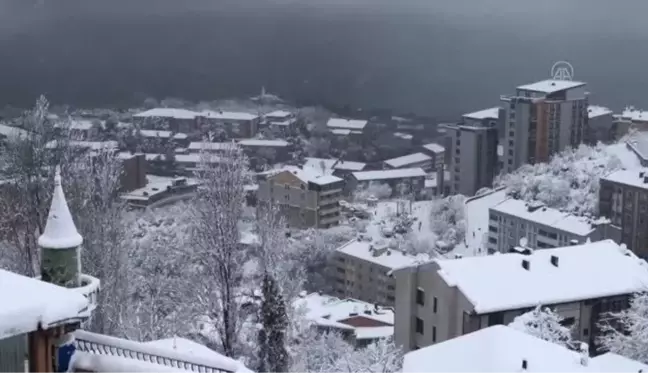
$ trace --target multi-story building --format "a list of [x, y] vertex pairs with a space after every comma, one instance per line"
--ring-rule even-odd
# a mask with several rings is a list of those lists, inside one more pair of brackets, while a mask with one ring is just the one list
[[429, 172], [435, 170], [434, 159], [429, 155], [422, 152], [412, 153], [414, 154], [405, 155], [400, 157], [389, 159], [384, 161], [383, 164], [384, 169], [416, 168], [417, 167], [422, 168], [424, 171]]
[[335, 130], [340, 129], [345, 130], [349, 130], [351, 134], [362, 134], [368, 122], [367, 120], [360, 120], [340, 118], [330, 118], [327, 123], [327, 127], [331, 130]]
[[500, 107], [496, 107], [463, 115], [461, 122], [456, 124], [445, 124], [446, 134], [450, 139], [451, 148], [446, 150], [451, 152], [450, 163], [450, 179], [448, 183], [451, 193], [472, 196], [481, 188], [492, 186], [492, 182], [497, 172], [498, 162], [497, 152], [498, 140], [498, 133], [497, 129], [504, 117]]
[[341, 198], [344, 183], [341, 178], [331, 175], [321, 173], [309, 168], [301, 169], [294, 167], [288, 167], [281, 170], [275, 170], [268, 172], [258, 180], [258, 187], [257, 196], [259, 204], [268, 203], [274, 203], [280, 206], [283, 213], [286, 217], [287, 222], [290, 226], [299, 228], [314, 227], [328, 228], [339, 224], [340, 216], [340, 209], [339, 202]]
[[261, 119], [259, 115], [252, 114], [241, 112], [236, 112], [214, 111], [207, 110], [196, 114], [198, 125], [211, 131], [218, 130], [225, 131], [230, 138], [250, 138], [256, 136]]
[[350, 178], [352, 173], [363, 171], [367, 166], [367, 164], [362, 162], [347, 161], [339, 159], [331, 159], [307, 157], [305, 160], [303, 167], [308, 168], [309, 167], [319, 171], [343, 178], [345, 182]]
[[619, 242], [626, 244], [629, 249], [642, 258], [648, 258], [648, 172], [644, 169], [637, 169], [633, 170], [620, 170], [612, 173], [600, 179], [599, 204], [599, 215], [610, 219], [612, 226], [616, 233]]
[[402, 371], [414, 373], [451, 372], [510, 372], [515, 371], [524, 372], [528, 371], [547, 372], [638, 372], [648, 370], [648, 365], [610, 352], [590, 358], [587, 344], [583, 343], [573, 349], [537, 337], [504, 325], [496, 325], [462, 336], [405, 354]]
[[509, 324], [516, 317], [533, 309], [539, 305], [551, 308], [564, 319], [563, 324], [571, 327], [574, 339], [588, 343], [591, 353], [596, 353], [599, 346], [597, 338], [600, 334], [599, 323], [610, 312], [617, 312], [627, 308], [631, 295], [645, 289], [645, 284], [648, 279], [648, 267], [644, 261], [611, 240], [606, 240], [584, 245], [534, 251], [528, 255], [512, 253], [451, 259], [439, 259], [423, 264], [393, 271], [396, 281], [396, 299], [395, 340], [407, 351], [438, 343], [494, 325]]
[[[439, 144], [435, 143], [430, 143], [428, 144], [422, 145], [422, 151], [427, 154], [433, 158], [433, 164], [435, 170], [442, 169], [444, 168], [445, 160], [445, 147]], [[444, 128], [444, 133], [448, 133], [447, 132]]]
[[289, 135], [287, 134], [294, 133], [297, 129], [297, 124], [298, 120], [295, 114], [291, 112], [282, 110], [278, 110], [263, 115], [264, 121], [264, 125], [284, 135]]
[[313, 326], [323, 333], [334, 331], [341, 334], [357, 347], [363, 347], [380, 339], [393, 336], [394, 310], [388, 307], [383, 307], [376, 304], [350, 298], [342, 299], [319, 293], [307, 294], [303, 291], [298, 299], [293, 302], [293, 306], [297, 309], [304, 312], [304, 317], [311, 322]]
[[595, 219], [577, 216], [551, 208], [540, 202], [528, 202], [519, 199], [509, 198], [489, 208], [489, 227], [487, 247], [489, 253], [499, 252], [503, 253], [512, 251], [521, 246], [521, 241], [525, 241], [523, 249], [543, 249], [582, 244], [589, 240], [593, 242], [608, 238], [608, 232], [613, 229], [607, 219]]
[[586, 90], [586, 83], [566, 80], [546, 80], [517, 87], [515, 95], [501, 97], [502, 104], [505, 112], [505, 121], [504, 130], [500, 137], [503, 147], [503, 171], [508, 173], [525, 164], [533, 164], [548, 161], [552, 155], [563, 150], [568, 147], [576, 146], [584, 141], [588, 120], [588, 94]]
[[140, 125], [141, 128], [148, 129], [167, 129], [175, 132], [190, 133], [197, 130], [197, 119], [198, 113], [189, 110], [170, 108], [155, 108], [133, 115], [133, 120]]
[[613, 111], [605, 107], [600, 106], [590, 105], [588, 108], [588, 124], [585, 143], [596, 145], [598, 142], [609, 143], [617, 140], [617, 126], [614, 120]]
[[406, 193], [411, 194], [416, 198], [420, 195], [425, 186], [426, 172], [420, 168], [407, 168], [405, 169], [382, 170], [353, 172], [347, 182], [347, 191], [351, 192], [368, 187], [372, 184], [386, 184], [390, 186], [394, 195]]
[[638, 109], [632, 106], [628, 106], [619, 114], [613, 114], [616, 139], [620, 139], [628, 133], [630, 129], [633, 129], [642, 132], [648, 130], [648, 111]]
[[330, 263], [335, 269], [332, 280], [336, 296], [354, 298], [367, 302], [389, 306], [393, 306], [395, 301], [395, 280], [388, 274], [394, 269], [406, 266], [410, 266], [420, 261], [429, 259], [426, 255], [413, 256], [393, 248], [389, 248], [386, 242], [368, 242], [360, 240], [353, 240], [336, 249]]
[[244, 139], [239, 141], [238, 140], [238, 145], [242, 148], [249, 157], [260, 157], [265, 158], [268, 162], [272, 164], [276, 162], [283, 162], [289, 160], [290, 155], [289, 151], [290, 145], [287, 141], [279, 139]]

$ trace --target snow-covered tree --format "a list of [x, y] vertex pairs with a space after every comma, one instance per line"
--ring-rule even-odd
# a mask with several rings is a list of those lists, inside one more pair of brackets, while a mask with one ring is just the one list
[[241, 313], [236, 298], [240, 289], [242, 275], [241, 264], [245, 262], [245, 252], [241, 249], [238, 223], [242, 216], [245, 199], [244, 185], [249, 181], [248, 160], [241, 148], [232, 144], [219, 155], [220, 163], [209, 162], [210, 153], [203, 152], [199, 169], [196, 174], [202, 185], [197, 191], [192, 210], [191, 245], [193, 251], [191, 255], [196, 264], [194, 284], [195, 304], [198, 315], [206, 317], [216, 333], [218, 341], [207, 341], [212, 347], [221, 351], [226, 355], [232, 357], [237, 354], [237, 335], [241, 325], [240, 321]]
[[508, 325], [517, 330], [541, 339], [547, 341], [567, 347], [571, 346], [572, 340], [572, 332], [570, 328], [562, 325], [564, 319], [559, 315], [549, 308], [538, 306], [533, 310], [523, 314], [515, 318], [513, 322]]
[[605, 319], [599, 324], [602, 332], [599, 341], [604, 349], [617, 354], [648, 364], [648, 293], [643, 293], [637, 294], [631, 299], [629, 308], [620, 312], [617, 312], [606, 315]]
[[430, 209], [430, 229], [438, 238], [443, 244], [442, 246], [448, 249], [451, 249], [460, 242], [464, 240], [465, 234], [465, 219], [464, 215], [465, 205], [465, 197], [461, 195], [454, 195], [445, 198], [433, 200]]
[[257, 349], [259, 354], [258, 359], [259, 361], [258, 372], [286, 372], [288, 368], [289, 360], [288, 352], [286, 348], [286, 340], [288, 323], [286, 311], [286, 306], [280, 290], [271, 274], [266, 273], [263, 278], [262, 294], [263, 298], [260, 312], [261, 314], [261, 327], [258, 332], [258, 344]]
[[599, 144], [595, 146], [580, 145], [577, 149], [568, 149], [553, 156], [550, 162], [531, 165], [524, 165], [514, 172], [498, 177], [495, 182], [496, 186], [508, 186], [509, 194], [527, 201], [534, 200], [542, 201], [552, 208], [562, 209], [576, 214], [591, 215], [596, 213], [598, 200], [599, 182], [600, 177], [617, 170], [624, 166], [618, 155], [619, 149], [617, 144], [609, 146]]

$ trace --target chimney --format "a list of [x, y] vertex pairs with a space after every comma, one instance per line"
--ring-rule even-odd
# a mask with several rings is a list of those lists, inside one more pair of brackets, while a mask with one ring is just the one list
[[528, 271], [530, 267], [530, 262], [528, 260], [524, 259], [522, 261], [522, 267], [526, 270]]
[[580, 354], [581, 356], [580, 361], [582, 366], [588, 366], [589, 360], [589, 348], [588, 344], [584, 343], [580, 343]]
[[550, 259], [552, 265], [556, 267], [559, 267], [559, 259], [556, 255], [552, 255]]
[[526, 359], [523, 359], [522, 362], [522, 370], [525, 371], [526, 371], [528, 367], [528, 363]]

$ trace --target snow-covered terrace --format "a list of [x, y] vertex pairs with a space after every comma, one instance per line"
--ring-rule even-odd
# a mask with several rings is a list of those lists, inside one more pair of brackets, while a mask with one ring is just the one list
[[529, 84], [523, 85], [517, 87], [518, 90], [522, 90], [538, 92], [549, 94], [578, 87], [584, 86], [586, 83], [582, 82], [566, 80], [554, 80], [550, 79]]
[[327, 123], [327, 127], [331, 129], [346, 129], [351, 130], [362, 131], [368, 123], [367, 120], [358, 120], [339, 118], [330, 118]]
[[408, 353], [404, 357], [403, 372], [411, 373], [430, 372], [575, 372], [644, 372], [648, 366], [612, 353], [608, 353], [592, 358], [586, 357], [586, 365], [581, 360], [581, 353], [570, 350], [560, 345], [549, 342], [503, 325], [496, 325]]
[[64, 323], [69, 323], [76, 319], [81, 320], [88, 316], [87, 311], [90, 306], [90, 302], [82, 292], [62, 287], [33, 278], [24, 276], [8, 271], [0, 269], [0, 297], [4, 300], [0, 309], [0, 340], [13, 336], [28, 333], [36, 330], [40, 327], [46, 329]]
[[423, 149], [424, 148], [436, 154], [439, 154], [444, 152], [445, 150], [445, 148], [441, 145], [434, 143], [431, 143], [423, 145]]
[[648, 122], [648, 111], [643, 110], [635, 108], [631, 106], [625, 108], [620, 115], [616, 116], [624, 120], [628, 120], [634, 122]]
[[[332, 296], [315, 293], [308, 294], [302, 293], [298, 299], [294, 301], [293, 306], [298, 310], [305, 312], [305, 318], [319, 326], [347, 330], [353, 330], [357, 340], [375, 339], [389, 337], [393, 335], [394, 331], [394, 310], [390, 308], [385, 308], [366, 302], [350, 298], [342, 299]], [[350, 319], [359, 318], [367, 319], [372, 326], [354, 326], [348, 323]]]
[[610, 115], [614, 112], [610, 109], [602, 106], [590, 105], [588, 107], [588, 116], [590, 119], [606, 115]]
[[[535, 202], [532, 206], [530, 203], [519, 199], [509, 198], [492, 207], [491, 210], [500, 213], [520, 218], [535, 223], [547, 226], [554, 227], [559, 230], [581, 236], [587, 236], [596, 228], [594, 224], [595, 220], [584, 217], [580, 217], [551, 208], [547, 207], [543, 203]], [[529, 209], [530, 205], [534, 208]]]
[[642, 168], [638, 168], [634, 169], [619, 170], [614, 172], [600, 179], [605, 180], [617, 183], [638, 188], [648, 189], [648, 183], [646, 182], [644, 177], [648, 177], [648, 169]]
[[398, 168], [410, 166], [433, 160], [429, 155], [419, 152], [391, 159], [389, 159], [384, 161], [384, 163], [393, 168]]
[[547, 305], [572, 302], [618, 295], [630, 294], [644, 290], [648, 284], [648, 263], [636, 257], [633, 253], [611, 240], [605, 240], [592, 243], [553, 249], [537, 250], [530, 255], [511, 253], [495, 255], [436, 260], [439, 267], [438, 273], [448, 285], [458, 288], [473, 305], [476, 313], [480, 314], [531, 307], [541, 304]]
[[145, 187], [133, 190], [127, 193], [122, 194], [121, 198], [125, 200], [136, 201], [147, 201], [154, 198], [159, 195], [168, 194], [169, 192], [168, 188], [172, 187], [178, 179], [185, 179], [187, 183], [183, 185], [189, 187], [198, 186], [198, 180], [190, 178], [181, 178], [167, 177], [152, 175], [147, 175], [147, 184]]
[[332, 175], [326, 172], [322, 172], [322, 170], [309, 167], [301, 168], [293, 166], [285, 166], [285, 167], [278, 169], [268, 171], [259, 174], [275, 175], [281, 172], [290, 172], [298, 178], [305, 183], [309, 183], [309, 182], [320, 185], [324, 185], [343, 181], [343, 179]]

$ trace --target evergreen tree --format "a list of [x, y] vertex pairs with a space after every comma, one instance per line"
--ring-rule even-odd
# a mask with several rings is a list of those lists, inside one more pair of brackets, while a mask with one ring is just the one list
[[288, 326], [285, 303], [274, 278], [269, 273], [265, 273], [263, 280], [262, 290], [263, 296], [260, 319], [261, 323], [261, 328], [258, 333], [258, 341], [259, 360], [258, 372], [287, 372], [289, 363], [286, 345], [286, 330]]

